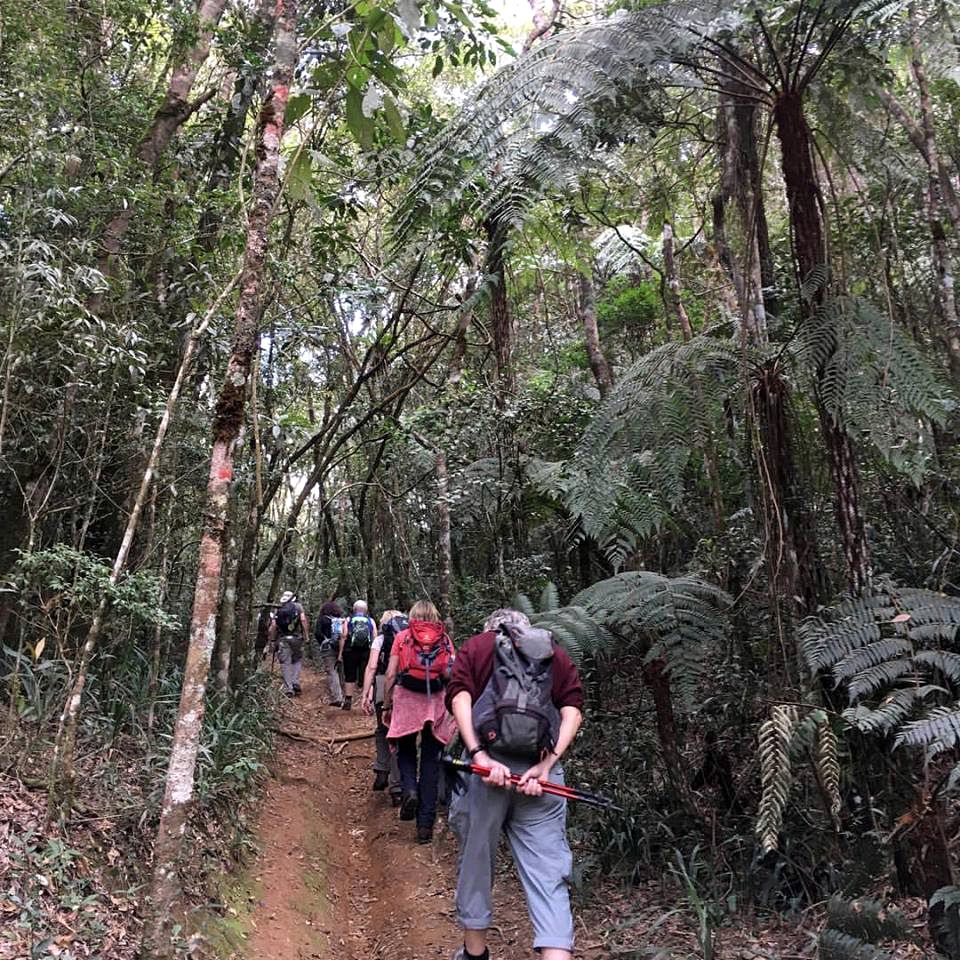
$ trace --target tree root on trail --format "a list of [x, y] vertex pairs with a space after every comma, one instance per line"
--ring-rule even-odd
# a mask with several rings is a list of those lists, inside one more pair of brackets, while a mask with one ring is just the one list
[[274, 726], [271, 731], [297, 742], [307, 742], [330, 747], [336, 744], [344, 744], [355, 741], [375, 738], [375, 731], [355, 733], [329, 738], [316, 738], [307, 736], [294, 731], [287, 730]]

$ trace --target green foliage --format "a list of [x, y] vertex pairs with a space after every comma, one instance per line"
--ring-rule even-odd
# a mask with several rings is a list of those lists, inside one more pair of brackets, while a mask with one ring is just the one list
[[739, 361], [736, 343], [701, 335], [686, 343], [673, 341], [651, 351], [625, 372], [589, 425], [570, 464], [566, 499], [571, 512], [579, 519], [585, 533], [599, 542], [615, 566], [621, 566], [642, 541], [659, 531], [686, 499], [688, 469], [709, 445], [722, 443], [725, 436], [724, 404], [736, 388]]
[[827, 926], [870, 943], [879, 943], [890, 940], [911, 942], [915, 940], [914, 931], [909, 920], [899, 909], [868, 898], [849, 900], [836, 896], [828, 902], [827, 919]]
[[597, 583], [583, 590], [572, 599], [571, 608], [582, 607], [592, 619], [607, 629], [595, 637], [593, 648], [601, 652], [609, 645], [611, 636], [642, 653], [645, 663], [663, 659], [678, 696], [680, 705], [691, 706], [696, 689], [712, 671], [717, 655], [729, 629], [728, 612], [733, 600], [722, 590], [696, 577], [671, 578], [647, 571], [631, 571]]
[[623, 336], [637, 340], [650, 337], [662, 312], [662, 302], [653, 282], [634, 282], [625, 277], [616, 277], [609, 283], [597, 302], [597, 319], [602, 339], [614, 336]]
[[800, 632], [801, 645], [807, 662], [814, 674], [829, 674], [837, 685], [845, 688], [851, 705], [844, 712], [844, 718], [863, 732], [881, 736], [893, 735], [895, 745], [923, 746], [934, 753], [949, 749], [960, 740], [960, 717], [956, 708], [958, 667], [955, 649], [960, 623], [960, 600], [930, 591], [900, 587], [881, 578], [867, 597], [845, 600], [801, 624]]
[[775, 705], [771, 710], [770, 717], [761, 724], [758, 736], [762, 791], [756, 826], [756, 832], [763, 854], [779, 849], [781, 831], [794, 780], [794, 760], [799, 756], [808, 759], [828, 806], [827, 814], [837, 823], [841, 807], [840, 788], [840, 770], [837, 738], [824, 711], [815, 708], [801, 718], [798, 708], [792, 705]]
[[859, 939], [837, 930], [827, 929], [820, 934], [819, 941], [819, 957], [823, 960], [894, 960], [889, 952], [878, 948]]
[[854, 434], [862, 434], [890, 464], [917, 483], [927, 471], [934, 452], [931, 424], [943, 425], [955, 403], [920, 350], [892, 318], [883, 315], [869, 302], [856, 298], [830, 298], [810, 320], [801, 325], [798, 358], [809, 376], [816, 375], [816, 391], [832, 416]]

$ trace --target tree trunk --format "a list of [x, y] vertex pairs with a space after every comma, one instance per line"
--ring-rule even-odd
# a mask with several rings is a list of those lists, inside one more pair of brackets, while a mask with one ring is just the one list
[[643, 668], [643, 675], [653, 698], [655, 711], [657, 731], [669, 782], [676, 798], [687, 810], [692, 808], [689, 789], [679, 748], [679, 739], [673, 706], [670, 681], [665, 662], [660, 658], [645, 664]]
[[[81, 706], [90, 664], [102, 630], [109, 603], [109, 595], [104, 593], [90, 624], [82, 649], [77, 671], [59, 721], [49, 773], [47, 821], [67, 812], [72, 801], [75, 782], [75, 746]], [[191, 365], [196, 346], [223, 301], [233, 289], [239, 278], [239, 273], [219, 295], [214, 303], [192, 330], [180, 362], [180, 366], [155, 434], [152, 448], [145, 467], [109, 577], [110, 586], [115, 585], [126, 567], [140, 520], [160, 459], [161, 452]]]
[[533, 22], [533, 28], [526, 38], [522, 49], [522, 53], [527, 53], [537, 41], [548, 34], [553, 27], [560, 12], [560, 0], [529, 0]]
[[502, 407], [507, 396], [513, 395], [514, 387], [514, 373], [512, 360], [513, 342], [513, 327], [508, 295], [506, 277], [505, 248], [509, 233], [509, 227], [497, 218], [491, 218], [484, 222], [488, 240], [486, 271], [492, 286], [490, 293], [490, 313], [498, 382], [496, 395], [498, 405]]
[[942, 181], [950, 182], [949, 177], [944, 176], [936, 140], [932, 105], [919, 36], [911, 16], [911, 25], [913, 29], [911, 68], [918, 89], [921, 112], [921, 129], [928, 172], [928, 180], [925, 192], [925, 209], [932, 240], [933, 263], [936, 276], [936, 298], [943, 328], [942, 334], [947, 346], [951, 374], [955, 384], [960, 385], [960, 330], [955, 295], [955, 279], [954, 264], [943, 223], [943, 215], [949, 213]]
[[[214, 32], [226, 6], [226, 0], [198, 0], [196, 11], [196, 31], [193, 44], [187, 48], [173, 69], [163, 101], [156, 111], [149, 127], [137, 148], [136, 157], [155, 175], [166, 148], [177, 130], [197, 108], [198, 104], [190, 102], [189, 98], [198, 74], [208, 57]], [[121, 251], [122, 243], [136, 212], [133, 205], [128, 205], [124, 210], [117, 212], [105, 226], [101, 241], [102, 247], [99, 268], [106, 277], [113, 277], [115, 268], [115, 259]], [[89, 305], [94, 311], [102, 304], [102, 294], [95, 294]]]
[[737, 213], [737, 229], [741, 259], [739, 266], [732, 251], [727, 247], [727, 231], [723, 232], [722, 243], [728, 256], [725, 265], [733, 276], [745, 324], [751, 341], [763, 344], [767, 339], [767, 311], [776, 312], [777, 306], [773, 292], [774, 278], [757, 148], [756, 114], [758, 105], [734, 74], [734, 68], [727, 66], [723, 80], [718, 115], [718, 142], [722, 173], [720, 193], [715, 200], [715, 223], [724, 223], [723, 209], [728, 201], [734, 201]]
[[681, 287], [675, 261], [674, 234], [672, 226], [668, 220], [663, 223], [662, 240], [662, 254], [664, 262], [664, 294], [667, 312], [679, 323], [682, 336], [685, 341], [692, 339], [693, 333], [689, 318], [684, 306], [680, 291]]
[[[778, 97], [774, 107], [774, 117], [781, 146], [781, 161], [788, 202], [801, 297], [800, 305], [804, 315], [810, 317], [824, 299], [824, 285], [817, 279], [817, 270], [826, 267], [826, 251], [821, 217], [820, 200], [811, 147], [811, 135], [803, 110], [802, 93], [788, 89]], [[816, 373], [815, 401], [834, 485], [836, 515], [846, 567], [848, 585], [853, 594], [859, 594], [869, 582], [869, 553], [859, 501], [859, 480], [853, 444], [844, 427], [824, 404], [819, 385], [825, 375], [822, 366]]]
[[188, 650], [179, 709], [174, 731], [164, 797], [156, 840], [150, 918], [146, 927], [146, 954], [163, 959], [173, 955], [174, 904], [179, 891], [179, 872], [189, 808], [193, 798], [195, 771], [204, 714], [204, 699], [215, 633], [216, 613], [223, 561], [224, 531], [233, 465], [233, 448], [242, 426], [249, 378], [257, 341], [269, 232], [280, 190], [279, 165], [285, 110], [297, 60], [296, 0], [277, 0], [276, 52], [270, 92], [263, 107], [259, 125], [257, 153], [247, 225], [244, 264], [231, 353], [214, 414], [211, 457]]
[[614, 383], [612, 371], [601, 346], [596, 313], [596, 295], [592, 277], [587, 270], [578, 271], [578, 303], [580, 316], [584, 331], [585, 342], [589, 361], [601, 397], [606, 397], [612, 388]]
[[438, 520], [440, 528], [439, 545], [440, 550], [439, 577], [439, 590], [440, 612], [445, 624], [452, 625], [451, 615], [452, 611], [451, 594], [452, 548], [449, 491], [449, 477], [446, 456], [442, 449], [437, 448], [436, 453], [436, 466], [438, 493], [437, 508]]

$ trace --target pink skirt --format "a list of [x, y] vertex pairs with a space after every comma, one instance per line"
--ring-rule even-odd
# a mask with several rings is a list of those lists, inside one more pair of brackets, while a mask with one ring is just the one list
[[397, 685], [393, 692], [393, 706], [390, 725], [387, 735], [388, 739], [394, 740], [422, 730], [427, 723], [432, 724], [432, 734], [441, 744], [446, 744], [451, 740], [456, 728], [455, 720], [444, 706], [443, 690], [431, 694], [428, 702], [428, 695], [411, 691]]

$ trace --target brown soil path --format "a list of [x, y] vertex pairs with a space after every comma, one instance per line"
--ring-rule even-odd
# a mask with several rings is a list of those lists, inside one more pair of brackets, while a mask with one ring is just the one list
[[[264, 793], [259, 839], [261, 854], [251, 873], [260, 897], [252, 914], [245, 960], [431, 960], [451, 956], [461, 940], [452, 915], [456, 865], [455, 841], [444, 821], [438, 822], [433, 846], [418, 846], [413, 839], [413, 825], [398, 818], [386, 795], [371, 792], [373, 740], [361, 740], [331, 747], [323, 741], [331, 737], [372, 730], [373, 722], [356, 708], [349, 713], [326, 705], [323, 674], [304, 670], [302, 696], [285, 704], [281, 729], [311, 739], [303, 742], [278, 734], [273, 774]], [[491, 956], [497, 960], [527, 960], [530, 936], [525, 907], [511, 872], [497, 884], [497, 927], [491, 938]]]

